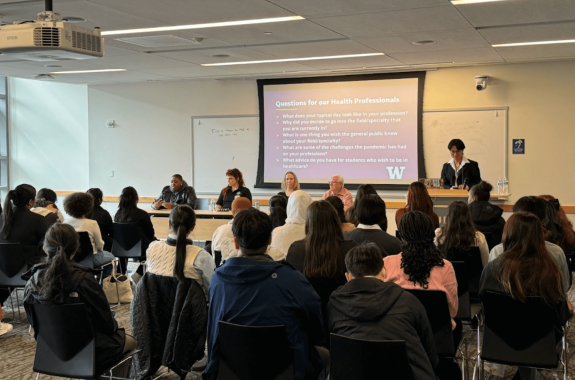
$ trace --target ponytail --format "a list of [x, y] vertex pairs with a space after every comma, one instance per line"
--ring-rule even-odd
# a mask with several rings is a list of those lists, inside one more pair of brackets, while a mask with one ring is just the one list
[[30, 200], [35, 200], [36, 190], [33, 186], [26, 184], [22, 184], [17, 186], [14, 190], [10, 190], [7, 194], [4, 204], [4, 208], [2, 216], [3, 220], [2, 228], [0, 231], [3, 235], [5, 239], [9, 239], [11, 232], [12, 225], [14, 214], [13, 206], [20, 208], [22, 208], [29, 204]]
[[187, 255], [187, 235], [189, 231], [195, 227], [196, 221], [195, 213], [192, 208], [186, 205], [180, 205], [173, 209], [170, 215], [170, 223], [174, 231], [177, 232], [176, 245], [176, 260], [173, 273], [176, 278], [182, 283], [185, 279], [184, 270], [185, 272], [185, 263]]

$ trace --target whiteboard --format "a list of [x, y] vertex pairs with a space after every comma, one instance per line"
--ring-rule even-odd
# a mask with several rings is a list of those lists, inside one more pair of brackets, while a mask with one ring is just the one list
[[481, 174], [482, 180], [489, 182], [495, 187], [499, 177], [507, 176], [507, 108], [491, 109], [449, 110], [441, 110], [423, 111], [423, 149], [425, 161], [426, 174], [427, 178], [440, 178], [442, 165], [451, 159], [447, 146], [451, 139], [459, 138], [466, 144], [465, 157], [478, 162]]
[[256, 180], [259, 149], [259, 117], [251, 114], [246, 116], [198, 117], [192, 117], [192, 185], [197, 192], [218, 194], [227, 184], [225, 173], [229, 169], [238, 168], [242, 173], [246, 187], [252, 190]]

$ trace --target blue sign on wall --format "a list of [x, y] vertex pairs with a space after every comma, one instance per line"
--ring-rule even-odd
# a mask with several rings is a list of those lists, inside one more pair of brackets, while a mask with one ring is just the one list
[[513, 149], [513, 154], [525, 154], [525, 139], [513, 139], [513, 144], [512, 151]]

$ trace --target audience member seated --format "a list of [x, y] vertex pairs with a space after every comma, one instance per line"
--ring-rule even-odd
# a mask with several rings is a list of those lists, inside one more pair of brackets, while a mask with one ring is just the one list
[[177, 205], [185, 204], [188, 205], [194, 209], [196, 208], [197, 199], [195, 191], [193, 187], [188, 185], [187, 183], [180, 174], [174, 174], [171, 178], [170, 185], [163, 188], [159, 197], [151, 204], [152, 208], [157, 210], [166, 208], [171, 209]]
[[284, 176], [284, 180], [282, 183], [281, 187], [282, 191], [278, 193], [278, 195], [282, 195], [287, 198], [295, 191], [300, 190], [300, 185], [297, 177], [294, 172], [290, 171], [288, 171]]
[[58, 221], [59, 221], [58, 214], [58, 210], [54, 203], [43, 198], [39, 199], [36, 199], [34, 205], [31, 209], [31, 211], [44, 217], [45, 217], [48, 224], [50, 226]]
[[87, 193], [92, 195], [94, 199], [94, 206], [92, 210], [86, 217], [97, 222], [100, 229], [101, 234], [104, 241], [104, 250], [110, 252], [112, 248], [112, 243], [113, 223], [111, 215], [108, 211], [101, 207], [103, 200], [103, 192], [98, 188], [92, 188], [87, 191]]
[[281, 195], [275, 195], [270, 198], [269, 205], [270, 216], [272, 223], [273, 228], [279, 227], [285, 225], [287, 216], [287, 210], [288, 197]]
[[335, 175], [331, 177], [329, 184], [331, 189], [323, 194], [323, 200], [330, 196], [336, 196], [341, 199], [344, 205], [344, 211], [346, 211], [353, 206], [353, 198], [350, 192], [344, 186], [344, 178], [340, 175]]
[[[39, 214], [34, 213], [30, 211], [35, 202], [34, 197], [36, 193], [35, 188], [27, 184], [20, 184], [13, 190], [9, 190], [4, 201], [4, 206], [2, 216], [0, 220], [0, 243], [21, 243], [28, 267], [30, 267], [42, 261], [44, 254], [42, 247], [44, 236], [50, 225], [49, 220]], [[6, 289], [0, 289], [0, 306], [4, 304], [5, 300], [11, 295]]]
[[[571, 273], [569, 270], [565, 255], [562, 248], [548, 241], [545, 241], [545, 248], [549, 255], [555, 260], [561, 271], [563, 280], [562, 287], [564, 294], [566, 295], [571, 285]], [[545, 218], [545, 204], [543, 199], [533, 196], [524, 196], [516, 202], [513, 208], [513, 213], [522, 212], [529, 212], [538, 217], [541, 223]], [[505, 251], [503, 244], [499, 244], [490, 251], [489, 257], [489, 261], [493, 261]], [[549, 232], [542, 223], [543, 231], [546, 236]]]
[[446, 220], [446, 224], [442, 227], [435, 230], [435, 243], [438, 247], [446, 260], [452, 260], [456, 257], [458, 253], [466, 252], [473, 247], [479, 247], [482, 263], [484, 267], [487, 263], [489, 258], [489, 249], [484, 235], [475, 228], [469, 208], [463, 201], [454, 201], [449, 205]]
[[356, 207], [357, 203], [361, 200], [363, 196], [372, 194], [374, 195], [378, 195], [377, 192], [373, 186], [369, 184], [363, 184], [358, 187], [354, 204], [346, 212], [346, 219], [356, 227], [359, 223], [358, 219], [356, 215]]
[[355, 226], [351, 223], [347, 222], [344, 210], [344, 205], [340, 198], [336, 196], [328, 196], [325, 200], [333, 206], [337, 213], [341, 228], [343, 232], [355, 230]]
[[155, 241], [150, 244], [147, 254], [147, 272], [138, 284], [131, 308], [132, 331], [139, 343], [137, 347], [143, 351], [137, 355], [136, 370], [140, 378], [151, 378], [163, 364], [184, 378], [188, 371], [204, 369], [207, 358], [203, 360], [206, 340], [208, 290], [215, 267], [209, 254], [187, 238], [196, 226], [196, 217], [193, 209], [185, 204], [172, 209], [169, 218], [171, 231], [166, 241]]
[[566, 215], [564, 210], [560, 205], [559, 200], [550, 195], [541, 195], [538, 197], [547, 201], [545, 225], [554, 227], [554, 231], [549, 236], [546, 240], [547, 240], [561, 247], [566, 255], [575, 255], [575, 232], [573, 229], [573, 225]]
[[1, 322], [4, 317], [4, 313], [1, 306], [0, 307], [0, 336], [4, 335], [8, 333], [13, 330], [13, 325], [6, 323]]
[[299, 190], [293, 193], [289, 198], [287, 208], [287, 217], [285, 225], [275, 228], [272, 234], [271, 247], [277, 248], [285, 256], [293, 242], [303, 239], [306, 235], [305, 228], [307, 210], [312, 201], [311, 197], [305, 191]]
[[407, 195], [407, 203], [405, 207], [397, 210], [395, 217], [396, 224], [399, 226], [401, 218], [409, 211], [419, 211], [425, 213], [430, 217], [435, 228], [439, 228], [439, 219], [437, 215], [433, 210], [433, 203], [425, 186], [420, 182], [414, 182], [409, 185]]
[[[119, 199], [118, 210], [114, 217], [114, 222], [121, 223], [137, 223], [141, 241], [141, 257], [145, 260], [147, 249], [152, 242], [157, 240], [152, 222], [149, 214], [143, 210], [138, 208], [139, 197], [137, 191], [132, 187], [130, 186], [123, 189]], [[128, 258], [120, 258], [122, 271], [126, 274]], [[143, 267], [140, 265], [137, 269], [135, 278], [143, 276]]]
[[[547, 248], [541, 221], [534, 214], [527, 212], [516, 212], [508, 219], [503, 238], [503, 252], [496, 258], [485, 266], [480, 281], [480, 298], [483, 299], [487, 291], [509, 294], [518, 301], [525, 302], [528, 296], [541, 296], [547, 305], [555, 306], [557, 316], [556, 327], [557, 331], [556, 335], [557, 343], [560, 341], [562, 334], [561, 330], [573, 312], [571, 304], [567, 302], [566, 295], [562, 290], [564, 282], [564, 275]], [[514, 379], [536, 379], [536, 369], [520, 367]], [[504, 314], [500, 318], [507, 318]]]
[[321, 299], [322, 314], [325, 318], [326, 306], [333, 291], [346, 283], [344, 257], [350, 249], [358, 245], [353, 240], [345, 240], [339, 224], [339, 219], [332, 205], [325, 201], [311, 203], [308, 209], [305, 227], [305, 239], [294, 242], [290, 247], [287, 255], [286, 261], [304, 274]]
[[227, 186], [221, 191], [218, 199], [216, 203], [216, 209], [219, 210], [224, 209], [229, 210], [234, 199], [239, 197], [243, 197], [247, 198], [252, 202], [252, 196], [250, 190], [244, 186], [244, 182], [242, 173], [236, 168], [227, 170], [226, 174], [228, 182], [228, 186]]
[[438, 359], [432, 331], [424, 308], [417, 298], [392, 282], [384, 282], [386, 276], [382, 252], [374, 243], [365, 243], [350, 250], [345, 259], [347, 283], [332, 293], [327, 309], [328, 328], [329, 332], [361, 340], [402, 340], [406, 342], [408, 360], [414, 379], [436, 380], [433, 368], [438, 364]]
[[322, 368], [327, 366], [329, 355], [326, 349], [314, 347], [323, 339], [323, 326], [319, 297], [303, 275], [288, 264], [275, 261], [265, 254], [271, 237], [272, 227], [271, 219], [266, 214], [254, 209], [241, 211], [234, 219], [233, 230], [236, 247], [240, 252], [240, 256], [229, 259], [227, 263], [215, 272], [210, 285], [208, 332], [208, 365], [203, 375], [203, 379], [217, 379], [219, 361], [218, 322], [223, 321], [246, 326], [261, 326], [284, 325], [293, 355], [295, 380], [317, 379]]
[[37, 192], [36, 196], [36, 200], [43, 199], [44, 199], [53, 203], [57, 211], [58, 217], [62, 223], [65, 219], [63, 215], [59, 210], [56, 204], [57, 202], [57, 195], [53, 190], [46, 188], [42, 188]]
[[[70, 216], [64, 221], [73, 227], [78, 232], [87, 232], [90, 238], [93, 248], [95, 266], [102, 266], [111, 262], [115, 259], [111, 253], [103, 250], [104, 244], [98, 224], [96, 221], [88, 219], [85, 216], [89, 214], [93, 208], [94, 202], [92, 195], [84, 193], [73, 193], [65, 198], [63, 203], [65, 212]], [[103, 276], [106, 277], [110, 275], [112, 271], [112, 265], [107, 265], [104, 269]]]
[[491, 233], [493, 237], [493, 243], [497, 245], [501, 242], [505, 221], [502, 216], [504, 210], [499, 207], [490, 203], [489, 204], [490, 194], [493, 188], [492, 185], [484, 181], [482, 181], [470, 188], [468, 202], [472, 219], [477, 230], [483, 233]]
[[[354, 231], [346, 232], [344, 235], [346, 239], [354, 240], [357, 244], [372, 242], [378, 246], [384, 256], [395, 255], [401, 252], [401, 241], [397, 238], [385, 232], [387, 228], [386, 206], [384, 201], [377, 195], [365, 195], [360, 201], [355, 204], [356, 209], [355, 213], [358, 218], [359, 223]], [[382, 225], [386, 228], [381, 227]]]
[[[30, 325], [34, 328], [33, 310], [30, 304], [71, 304], [84, 303], [95, 335], [95, 347], [96, 371], [104, 371], [119, 361], [123, 353], [133, 350], [136, 346], [136, 341], [131, 336], [126, 334], [123, 328], [118, 328], [118, 324], [114, 318], [103, 290], [95, 278], [91, 270], [71, 261], [79, 248], [79, 242], [78, 235], [71, 225], [58, 223], [50, 228], [46, 234], [44, 242], [44, 250], [48, 256], [47, 262], [36, 265], [30, 270], [30, 279], [27, 283], [24, 292], [24, 304]], [[126, 377], [130, 362], [128, 361], [114, 372], [114, 376]]]

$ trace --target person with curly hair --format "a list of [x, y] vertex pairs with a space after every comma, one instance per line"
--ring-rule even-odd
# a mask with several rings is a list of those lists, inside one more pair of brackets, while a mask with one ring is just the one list
[[457, 282], [452, 264], [448, 261], [443, 259], [441, 252], [434, 244], [435, 230], [430, 217], [422, 212], [418, 211], [412, 211], [405, 214], [401, 219], [399, 226], [402, 242], [402, 253], [385, 257], [384, 265], [387, 270], [387, 276], [386, 281], [391, 281], [406, 289], [440, 290], [446, 293], [450, 314], [452, 318], [452, 325], [454, 329], [456, 325], [453, 319], [457, 314], [458, 305]]
[[231, 206], [234, 199], [240, 197], [244, 197], [252, 201], [252, 196], [250, 190], [244, 186], [244, 181], [242, 173], [237, 168], [226, 170], [226, 174], [228, 182], [228, 186], [223, 188], [216, 203], [216, 209], [219, 210], [224, 209], [228, 210], [231, 209]]
[[437, 214], [433, 210], [433, 203], [424, 184], [417, 181], [410, 184], [408, 188], [406, 206], [397, 210], [395, 216], [396, 225], [399, 225], [402, 217], [409, 211], [420, 211], [428, 215], [431, 219], [435, 228], [439, 228], [439, 219]]
[[[94, 205], [94, 199], [92, 194], [76, 192], [66, 197], [63, 203], [65, 212], [70, 216], [63, 222], [70, 225], [78, 232], [87, 232], [92, 243], [94, 258], [94, 265], [101, 266], [111, 262], [116, 258], [109, 252], [104, 250], [104, 242], [98, 224], [95, 220], [87, 219], [86, 216], [91, 212]], [[109, 265], [104, 268], [103, 276], [106, 277], [110, 275], [113, 267]]]

